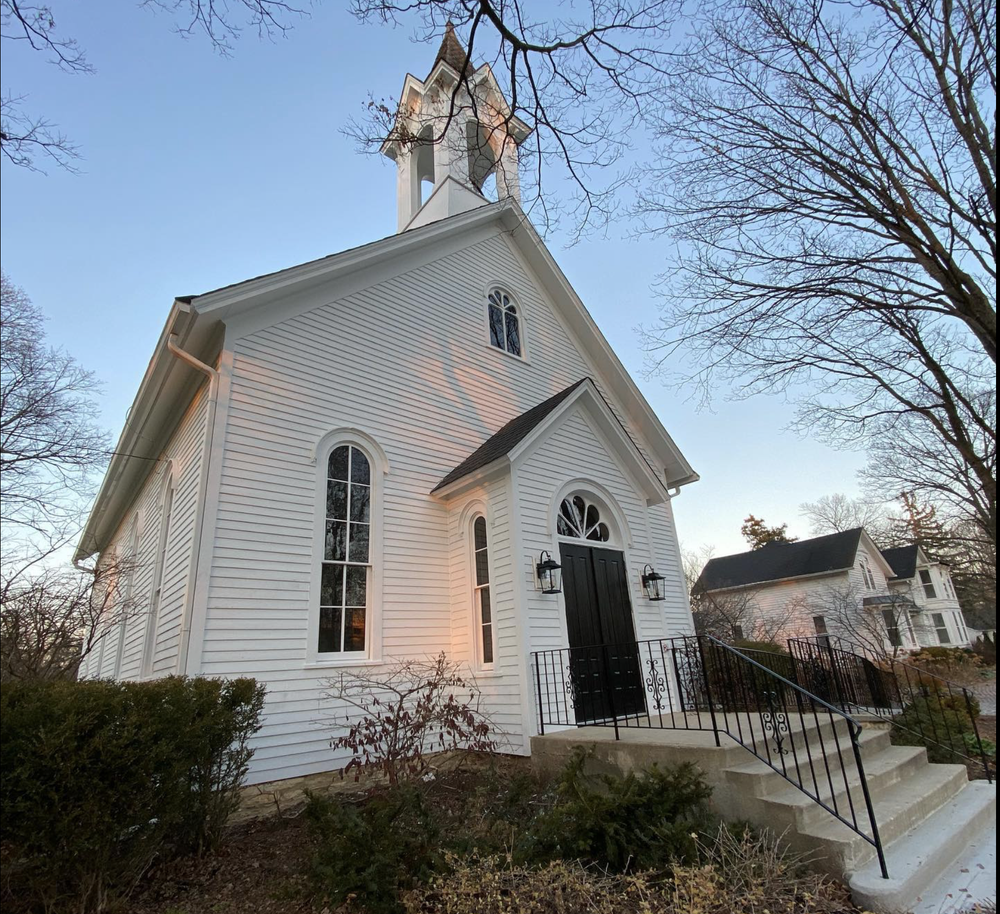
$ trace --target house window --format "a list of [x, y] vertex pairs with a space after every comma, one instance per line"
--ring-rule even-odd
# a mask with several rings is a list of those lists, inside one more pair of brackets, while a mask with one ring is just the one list
[[933, 613], [932, 618], [936, 633], [939, 643], [944, 644], [950, 643], [950, 637], [948, 628], [943, 613]]
[[818, 615], [813, 617], [813, 623], [817, 641], [824, 644], [829, 643], [829, 636], [827, 624], [824, 616]]
[[882, 615], [890, 644], [894, 647], [902, 647], [902, 640], [899, 625], [899, 620], [895, 611], [891, 609], [882, 610]]
[[600, 542], [608, 542], [610, 538], [610, 529], [601, 517], [599, 507], [578, 494], [562, 500], [557, 521], [557, 533], [562, 536], [585, 539]]
[[371, 531], [371, 467], [368, 457], [357, 446], [344, 444], [334, 448], [329, 457], [327, 471], [324, 541], [321, 572], [318, 650], [322, 653], [359, 653], [365, 651], [371, 570], [370, 553]]
[[927, 599], [936, 599], [936, 591], [932, 579], [930, 571], [927, 569], [922, 569], [919, 573], [920, 580], [923, 588], [924, 594]]
[[872, 591], [876, 589], [875, 579], [869, 563], [866, 559], [862, 559], [860, 565], [865, 588]]
[[508, 294], [502, 290], [494, 289], [488, 294], [488, 317], [490, 340], [491, 345], [518, 357], [522, 356], [521, 323], [517, 307]]
[[744, 631], [742, 625], [737, 623], [732, 626], [732, 632], [733, 640], [739, 642], [745, 640]]
[[142, 673], [147, 676], [152, 670], [155, 651], [155, 644], [168, 548], [172, 528], [175, 485], [172, 468], [167, 474], [161, 508], [159, 537], [153, 573], [154, 578], [147, 622], [142, 664]]
[[474, 583], [474, 599], [479, 657], [482, 665], [489, 666], [494, 663], [494, 644], [489, 565], [488, 536], [485, 516], [478, 515], [473, 523]]

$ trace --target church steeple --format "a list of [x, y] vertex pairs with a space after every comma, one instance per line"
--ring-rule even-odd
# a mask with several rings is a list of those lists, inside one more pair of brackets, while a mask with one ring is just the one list
[[488, 176], [495, 175], [498, 197], [520, 201], [518, 173], [518, 147], [531, 131], [520, 119], [514, 117], [488, 65], [474, 68], [450, 21], [430, 72], [423, 81], [407, 74], [393, 128], [381, 151], [397, 163], [397, 207], [399, 232], [486, 204], [481, 190]]

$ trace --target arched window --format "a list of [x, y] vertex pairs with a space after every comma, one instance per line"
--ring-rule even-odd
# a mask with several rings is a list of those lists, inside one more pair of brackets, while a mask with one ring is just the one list
[[522, 353], [521, 328], [517, 307], [509, 295], [501, 289], [493, 289], [488, 296], [488, 309], [490, 344], [519, 358]]
[[493, 665], [494, 658], [494, 647], [492, 609], [490, 585], [488, 535], [486, 519], [482, 514], [476, 516], [473, 522], [474, 586], [474, 598], [476, 625], [477, 649], [480, 661], [485, 666]]
[[869, 590], [876, 590], [876, 584], [872, 570], [867, 560], [867, 559], [862, 558], [860, 563], [862, 575], [865, 587]]
[[174, 502], [176, 482], [174, 476], [174, 470], [171, 465], [166, 472], [160, 512], [160, 528], [155, 562], [153, 568], [153, 578], [147, 622], [142, 664], [142, 673], [147, 676], [152, 673], [155, 656], [155, 649], [161, 599], [163, 591], [165, 566], [168, 554], [168, 549], [172, 528]]
[[608, 542], [611, 538], [609, 526], [602, 520], [598, 506], [580, 494], [576, 494], [562, 500], [557, 519], [557, 533], [562, 536], [584, 539], [600, 542]]
[[341, 444], [331, 451], [327, 465], [324, 541], [321, 572], [318, 647], [320, 653], [360, 653], [366, 651], [371, 565], [371, 513], [372, 471], [368, 456], [354, 444]]

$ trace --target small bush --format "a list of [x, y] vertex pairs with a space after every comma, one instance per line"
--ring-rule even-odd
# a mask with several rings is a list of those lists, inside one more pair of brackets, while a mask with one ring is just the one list
[[856, 912], [845, 887], [822, 875], [805, 870], [800, 859], [783, 855], [775, 837], [721, 827], [711, 838], [700, 843], [701, 859], [676, 869], [668, 880], [646, 872], [629, 875], [610, 874], [578, 862], [555, 861], [538, 868], [520, 867], [501, 857], [477, 858], [453, 862], [451, 872], [411, 891], [405, 898], [406, 914], [619, 914], [831, 914]]
[[[974, 736], [973, 720], [966, 708], [964, 700], [961, 696], [949, 696], [939, 692], [916, 696], [905, 709], [893, 719], [891, 738], [895, 745], [926, 746], [928, 758], [931, 762], [953, 763], [968, 755], [967, 736]], [[978, 706], [973, 706], [973, 711], [978, 715]]]
[[43, 908], [50, 911], [100, 912], [126, 897], [156, 857], [209, 847], [219, 841], [226, 817], [239, 801], [239, 791], [251, 753], [246, 741], [258, 728], [265, 690], [251, 680], [219, 681], [173, 677], [144, 683], [84, 682], [10, 682], [0, 688], [2, 735], [0, 742], [0, 810], [5, 861], [3, 889], [5, 910]]
[[306, 812], [316, 846], [311, 868], [314, 882], [321, 896], [338, 905], [354, 899], [370, 914], [391, 914], [400, 910], [399, 892], [429, 877], [441, 860], [440, 829], [422, 793], [414, 787], [403, 785], [365, 797], [359, 802], [312, 796]]
[[554, 805], [538, 817], [519, 849], [525, 860], [579, 859], [618, 872], [668, 868], [673, 861], [690, 860], [696, 849], [693, 834], [705, 828], [709, 821], [707, 806], [711, 791], [696, 768], [688, 763], [669, 768], [652, 767], [638, 774], [631, 772], [624, 777], [586, 776], [587, 753], [579, 749], [560, 776]]

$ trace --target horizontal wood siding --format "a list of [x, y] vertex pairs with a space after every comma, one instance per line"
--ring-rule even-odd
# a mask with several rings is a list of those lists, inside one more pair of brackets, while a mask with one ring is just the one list
[[[524, 271], [503, 235], [499, 233], [333, 302], [321, 288], [313, 291], [315, 307], [226, 342], [233, 350], [233, 367], [201, 669], [208, 675], [256, 675], [269, 686], [265, 722], [250, 778], [259, 781], [325, 770], [345, 762], [328, 749], [329, 717], [338, 711], [324, 697], [324, 682], [335, 672], [306, 664], [317, 467], [312, 462], [316, 442], [333, 429], [356, 428], [377, 441], [388, 457], [383, 516], [375, 519], [382, 551], [382, 591], [373, 595], [381, 608], [383, 658], [431, 656], [445, 648], [466, 659], [471, 652], [469, 577], [455, 568], [468, 563], [454, 509], [428, 494], [447, 473], [510, 419], [585, 376], [597, 376], [595, 367], [585, 362], [564, 325]], [[479, 492], [490, 504], [498, 651], [497, 671], [482, 677], [492, 713], [522, 743], [515, 583], [528, 573], [524, 556], [509, 556], [510, 525], [517, 520], [500, 481]], [[517, 359], [488, 346], [484, 292], [492, 281], [513, 292], [521, 311], [527, 359]], [[650, 551], [643, 523], [643, 562]]]
[[[166, 548], [162, 582], [162, 592], [153, 645], [152, 675], [165, 675], [177, 672], [178, 650], [186, 590], [191, 563], [199, 481], [204, 460], [207, 406], [207, 384], [195, 396], [102, 556], [101, 561], [127, 555], [133, 520], [138, 516], [138, 537], [132, 594], [135, 605], [125, 626], [114, 625], [81, 674], [85, 677], [136, 679], [142, 676], [142, 659], [148, 627], [151, 623], [150, 609], [161, 530], [165, 470], [171, 466], [175, 485], [171, 529]], [[120, 637], [124, 637], [120, 668], [116, 670]]]

